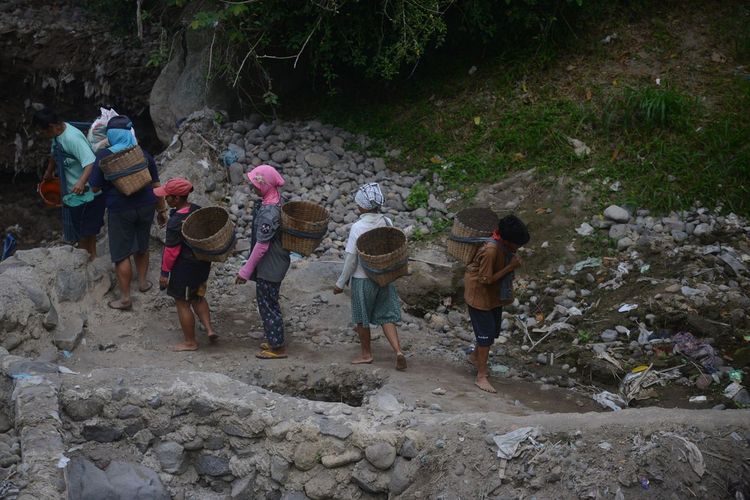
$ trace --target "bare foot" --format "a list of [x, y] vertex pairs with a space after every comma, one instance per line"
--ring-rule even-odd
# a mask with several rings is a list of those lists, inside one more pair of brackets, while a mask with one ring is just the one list
[[496, 389], [490, 384], [486, 376], [477, 377], [475, 381], [475, 385], [484, 391], [491, 393], [497, 393]]
[[367, 357], [363, 356], [361, 356], [351, 361], [351, 364], [370, 364], [374, 361], [372, 356]]
[[406, 370], [407, 369], [407, 365], [405, 357], [403, 353], [398, 352], [396, 358], [396, 369], [400, 371]]
[[181, 343], [172, 347], [172, 351], [177, 352], [192, 351], [196, 351], [198, 348], [198, 344], [196, 343]]
[[219, 335], [212, 331], [208, 335], [208, 339], [211, 344], [216, 343], [219, 339]]

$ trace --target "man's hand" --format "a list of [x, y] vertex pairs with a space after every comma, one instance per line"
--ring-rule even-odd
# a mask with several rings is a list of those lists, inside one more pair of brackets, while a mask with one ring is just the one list
[[159, 285], [162, 290], [167, 288], [168, 286], [169, 281], [169, 277], [165, 276], [161, 276], [159, 280]]
[[79, 195], [84, 193], [86, 189], [86, 182], [81, 179], [73, 186], [72, 191], [74, 193]]
[[166, 225], [168, 217], [165, 211], [158, 211], [156, 216], [159, 227], [163, 227]]
[[240, 285], [244, 284], [248, 281], [247, 280], [239, 276], [237, 276], [235, 280], [235, 284]]
[[333, 294], [336, 295], [343, 293], [344, 290], [338, 287], [339, 286], [334, 286], [333, 289]]

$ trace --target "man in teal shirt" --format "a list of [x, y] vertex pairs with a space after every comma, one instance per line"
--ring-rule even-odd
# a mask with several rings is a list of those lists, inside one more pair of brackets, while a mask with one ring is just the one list
[[96, 256], [96, 238], [103, 225], [105, 205], [103, 197], [93, 195], [87, 183], [96, 158], [87, 139], [81, 131], [71, 124], [61, 121], [53, 110], [45, 107], [34, 114], [33, 121], [41, 136], [52, 140], [51, 151], [52, 155], [48, 163], [43, 179], [48, 180], [53, 178], [56, 170], [61, 182], [63, 230], [65, 242], [76, 244], [88, 252], [92, 261]]

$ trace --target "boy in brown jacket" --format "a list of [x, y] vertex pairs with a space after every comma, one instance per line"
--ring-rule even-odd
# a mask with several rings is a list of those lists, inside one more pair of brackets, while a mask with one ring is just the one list
[[487, 364], [490, 348], [501, 331], [502, 306], [511, 304], [513, 300], [512, 287], [513, 273], [521, 264], [521, 259], [514, 253], [531, 239], [523, 221], [514, 215], [509, 215], [500, 220], [491, 240], [480, 247], [471, 263], [466, 268], [464, 280], [465, 290], [464, 298], [467, 305], [476, 339], [476, 347], [469, 360], [477, 369], [475, 385], [486, 392], [496, 393], [495, 388], [488, 382], [488, 369]]

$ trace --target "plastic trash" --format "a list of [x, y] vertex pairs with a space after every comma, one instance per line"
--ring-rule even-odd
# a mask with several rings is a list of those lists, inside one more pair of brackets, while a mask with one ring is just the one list
[[724, 391], [724, 396], [728, 398], [728, 399], [732, 399], [743, 389], [742, 385], [736, 382], [733, 382], [727, 386]]
[[662, 434], [682, 441], [686, 448], [688, 453], [688, 460], [693, 470], [698, 476], [702, 478], [706, 471], [703, 456], [698, 447], [691, 441], [677, 434], [668, 432], [663, 432]]
[[71, 357], [72, 357], [72, 353], [70, 351], [64, 350], [62, 352], [63, 357], [67, 359]]
[[639, 478], [639, 481], [643, 489], [648, 490], [650, 487], [650, 482], [648, 478], [644, 476]]
[[230, 149], [227, 149], [221, 153], [220, 158], [225, 167], [229, 167], [233, 163], [237, 162], [238, 156], [235, 152]]
[[0, 257], [0, 261], [7, 259], [15, 253], [17, 245], [17, 239], [13, 234], [9, 233], [5, 237], [3, 243], [3, 247], [2, 254]]
[[574, 275], [586, 268], [600, 267], [602, 264], [602, 258], [588, 257], [590, 258], [578, 262], [574, 265], [569, 274]]
[[598, 403], [603, 407], [612, 409], [614, 411], [621, 411], [623, 406], [627, 406], [627, 402], [619, 395], [612, 393], [608, 391], [603, 391], [593, 396], [592, 395], [592, 399]]
[[741, 383], [743, 378], [743, 372], [739, 370], [732, 370], [729, 374], [729, 379], [734, 382]]
[[689, 398], [689, 402], [692, 403], [698, 403], [705, 402], [707, 401], [707, 397], [703, 395], [698, 395], [700, 396], [693, 396]]
[[521, 453], [518, 449], [520, 444], [525, 440], [530, 439], [535, 444], [534, 438], [539, 435], [539, 429], [532, 427], [523, 427], [500, 436], [494, 436], [493, 440], [498, 447], [497, 457], [509, 460], [519, 455]]

